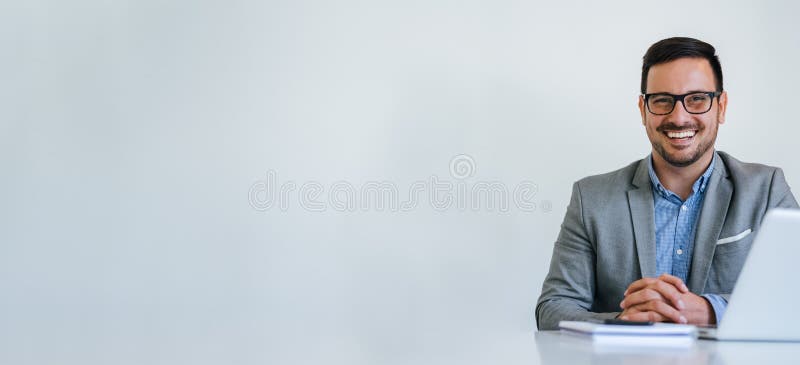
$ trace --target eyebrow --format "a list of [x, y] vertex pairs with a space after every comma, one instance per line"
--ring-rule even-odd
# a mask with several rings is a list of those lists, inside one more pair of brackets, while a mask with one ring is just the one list
[[[700, 93], [715, 92], [716, 90], [711, 91], [703, 90], [691, 90], [683, 94]], [[651, 93], [645, 93], [648, 94], [661, 94], [678, 95], [682, 95], [680, 94], [674, 94], [667, 92], [653, 92]]]

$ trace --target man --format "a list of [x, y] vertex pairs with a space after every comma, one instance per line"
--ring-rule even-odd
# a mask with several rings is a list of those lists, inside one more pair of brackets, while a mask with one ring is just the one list
[[669, 38], [653, 44], [644, 55], [639, 103], [642, 121], [652, 146], [650, 155], [619, 170], [582, 179], [574, 184], [571, 200], [554, 249], [550, 267], [536, 309], [537, 325], [540, 330], [558, 329], [558, 321], [618, 318], [626, 320], [706, 324], [713, 324], [720, 320], [752, 242], [767, 209], [775, 207], [799, 207], [780, 169], [758, 164], [744, 163], [723, 152], [714, 149], [718, 128], [725, 120], [728, 93], [724, 92], [721, 65], [712, 45], [692, 38]]

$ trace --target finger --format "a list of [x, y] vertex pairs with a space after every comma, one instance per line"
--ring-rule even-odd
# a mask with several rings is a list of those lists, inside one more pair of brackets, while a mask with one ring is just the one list
[[677, 323], [687, 323], [687, 319], [675, 308], [662, 301], [651, 301], [640, 306], [642, 310], [657, 313], [667, 318], [671, 321]]
[[625, 297], [620, 304], [621, 309], [625, 309], [651, 301], [665, 301], [666, 299], [657, 291], [650, 288], [646, 288], [635, 292]]
[[667, 282], [673, 285], [680, 291], [684, 293], [688, 293], [689, 289], [681, 279], [675, 276], [664, 273], [657, 278], [643, 278], [633, 282], [626, 290], [622, 295], [627, 295], [631, 293], [644, 288], [658, 280]]
[[658, 279], [652, 278], [642, 278], [630, 284], [629, 286], [623, 294], [623, 295], [627, 295], [634, 292], [638, 291], [646, 287], [650, 284], [656, 281]]
[[671, 284], [677, 288], [679, 290], [684, 293], [688, 293], [689, 291], [688, 287], [685, 284], [681, 279], [675, 276], [664, 273], [658, 278], [661, 280]]
[[648, 288], [655, 290], [662, 296], [680, 310], [685, 309], [685, 303], [683, 302], [681, 292], [673, 285], [662, 280], [658, 280]]
[[637, 312], [620, 316], [620, 319], [629, 321], [652, 322], [663, 322], [667, 320], [667, 318], [656, 312], [644, 311], [646, 312]]
[[[629, 292], [620, 304], [620, 307], [624, 309], [631, 306], [654, 300], [663, 300], [668, 301], [673, 305], [680, 310], [685, 309], [685, 304], [682, 299], [682, 295], [675, 286], [660, 279], [654, 279], [643, 289], [633, 292]], [[653, 295], [650, 291], [656, 291], [661, 297]]]

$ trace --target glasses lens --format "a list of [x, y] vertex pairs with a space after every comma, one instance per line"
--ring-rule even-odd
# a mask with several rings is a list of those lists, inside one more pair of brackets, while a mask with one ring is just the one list
[[651, 113], [656, 114], [669, 114], [673, 110], [675, 101], [671, 95], [660, 95], [656, 94], [649, 97], [648, 102], [648, 107]]
[[688, 112], [693, 113], [703, 113], [709, 110], [711, 105], [712, 98], [707, 94], [699, 93], [687, 95], [684, 99], [684, 104]]

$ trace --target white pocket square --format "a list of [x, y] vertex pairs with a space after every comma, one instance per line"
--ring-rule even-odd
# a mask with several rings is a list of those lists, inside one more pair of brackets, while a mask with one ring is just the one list
[[718, 245], [720, 245], [729, 243], [737, 241], [745, 237], [753, 231], [749, 228], [744, 231], [734, 236], [729, 237], [720, 239], [715, 243]]

